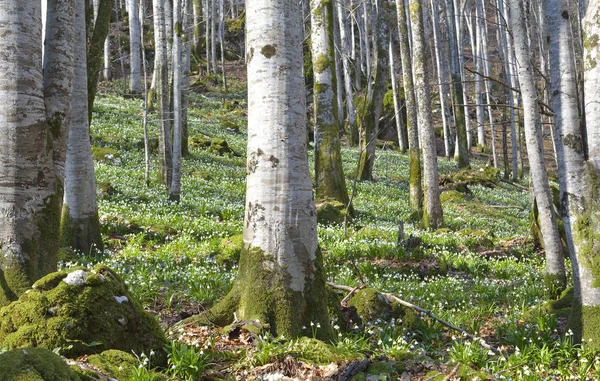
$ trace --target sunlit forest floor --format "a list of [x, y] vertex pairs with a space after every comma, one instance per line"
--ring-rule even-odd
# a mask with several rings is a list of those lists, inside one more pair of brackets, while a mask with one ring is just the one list
[[[245, 185], [246, 111], [245, 87], [234, 82], [226, 95], [214, 85], [193, 94], [189, 115], [190, 155], [183, 160], [181, 203], [169, 202], [167, 190], [158, 183], [157, 127], [154, 119], [150, 122], [152, 167], [149, 187], [145, 185], [142, 128], [142, 100], [119, 97], [117, 82], [97, 97], [91, 131], [98, 179], [100, 217], [106, 248], [100, 257], [84, 254], [78, 262], [62, 262], [63, 267], [103, 262], [121, 273], [135, 296], [160, 321], [170, 340], [168, 369], [154, 369], [141, 355], [139, 366], [130, 374], [133, 380], [334, 379], [371, 380], [598, 379], [600, 359], [586, 347], [574, 346], [566, 326], [570, 296], [549, 301], [550, 291], [543, 286], [543, 252], [535, 247], [530, 232], [530, 194], [521, 187], [499, 181], [473, 181], [465, 191], [448, 190], [442, 193], [445, 227], [436, 231], [423, 231], [411, 219], [408, 204], [408, 156], [393, 150], [377, 150], [374, 181], [353, 184], [358, 153], [357, 148], [343, 148], [344, 169], [349, 189], [354, 189], [354, 217], [347, 223], [319, 223], [319, 241], [329, 282], [354, 287], [361, 285], [394, 295], [430, 311], [438, 317], [478, 337], [473, 340], [442, 325], [430, 317], [388, 305], [378, 293], [364, 290], [361, 298], [380, 303], [376, 309], [363, 309], [359, 301], [345, 301], [340, 315], [332, 314], [331, 324], [337, 336], [326, 348], [315, 340], [270, 337], [267, 332], [257, 335], [238, 329], [227, 333], [218, 328], [181, 325], [182, 319], [206, 310], [228, 292], [236, 275], [241, 240]], [[439, 157], [439, 170], [442, 178], [452, 178], [457, 172], [454, 162]], [[473, 162], [471, 176], [490, 173], [483, 160]], [[215, 150], [216, 138], [224, 139], [231, 151]], [[398, 224], [404, 223], [405, 240], [398, 246]], [[480, 340], [500, 350], [500, 356], [481, 344]], [[340, 301], [348, 295], [346, 291], [338, 293]], [[204, 145], [212, 139], [213, 149]], [[310, 327], [315, 334], [320, 327]]]

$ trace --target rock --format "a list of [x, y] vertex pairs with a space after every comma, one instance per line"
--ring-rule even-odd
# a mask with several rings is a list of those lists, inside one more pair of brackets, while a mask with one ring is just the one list
[[397, 324], [412, 329], [416, 328], [419, 318], [415, 311], [409, 308], [403, 306], [397, 303], [390, 302], [376, 290], [372, 288], [365, 288], [355, 293], [348, 302], [348, 307], [354, 307], [359, 317], [365, 321], [374, 321], [379, 320], [384, 321], [388, 321], [393, 318], [397, 320]]
[[117, 349], [129, 353], [150, 353], [153, 349], [157, 356], [157, 364], [165, 363], [166, 355], [162, 348], [166, 341], [163, 333], [156, 320], [141, 307], [130, 295], [125, 284], [118, 275], [104, 265], [98, 265], [92, 269], [79, 268], [52, 273], [37, 281], [30, 290], [25, 293], [16, 301], [0, 309], [0, 345], [9, 348], [36, 347], [61, 348], [61, 354], [71, 359], [86, 354], [94, 354], [110, 349]]
[[343, 203], [336, 201], [328, 200], [317, 201], [316, 205], [317, 221], [322, 224], [343, 224], [346, 213], [346, 207]]
[[88, 364], [92, 365], [103, 373], [113, 378], [120, 380], [127, 380], [132, 374], [133, 370], [139, 362], [132, 354], [117, 350], [108, 350], [98, 354], [92, 355], [88, 357], [87, 362]]
[[43, 348], [21, 348], [2, 353], [0, 355], [0, 381], [80, 381], [80, 377], [56, 354], [50, 350]]

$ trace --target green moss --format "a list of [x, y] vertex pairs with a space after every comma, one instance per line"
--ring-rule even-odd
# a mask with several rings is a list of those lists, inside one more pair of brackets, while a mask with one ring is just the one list
[[108, 350], [98, 354], [92, 355], [87, 358], [87, 363], [94, 366], [104, 374], [116, 379], [121, 380], [128, 379], [131, 375], [138, 362], [136, 358], [132, 354], [117, 350]]
[[220, 248], [220, 253], [216, 256], [216, 260], [217, 264], [221, 264], [232, 265], [238, 262], [240, 257], [241, 252], [244, 244], [242, 235], [238, 234], [227, 238], [225, 238], [221, 241]]
[[[61, 353], [68, 357], [97, 353], [107, 349], [118, 349], [128, 352], [133, 351], [137, 353], [155, 351], [159, 362], [164, 362], [166, 358], [162, 349], [165, 339], [161, 329], [153, 317], [144, 311], [136, 300], [132, 298], [121, 278], [105, 266], [99, 265], [91, 270], [86, 269], [88, 277], [82, 286], [69, 285], [63, 281], [67, 273], [63, 272], [48, 275], [36, 283], [34, 288], [21, 296], [18, 300], [0, 310], [0, 345], [10, 348], [33, 346], [49, 348], [62, 348]], [[74, 272], [82, 268], [69, 271]], [[118, 302], [117, 297], [123, 299]]]
[[323, 73], [330, 65], [330, 60], [326, 54], [321, 54], [313, 60], [313, 71], [316, 73]]
[[580, 343], [585, 342], [587, 347], [593, 350], [600, 350], [600, 306], [582, 306], [580, 302], [575, 299], [573, 305], [569, 322], [569, 328], [572, 330], [575, 342]]
[[320, 340], [306, 337], [303, 337], [291, 342], [288, 348], [288, 353], [294, 357], [306, 362], [317, 365], [324, 365], [336, 362], [349, 361], [361, 359], [365, 357], [360, 353], [351, 351], [347, 349], [343, 348], [334, 347]]
[[343, 224], [346, 214], [346, 205], [338, 201], [330, 200], [324, 200], [316, 203], [317, 221], [322, 224]]
[[41, 348], [23, 348], [10, 351], [0, 354], [0, 381], [80, 381], [79, 377], [58, 355], [47, 349]]
[[363, 319], [367, 321], [374, 321], [378, 319], [384, 321], [388, 321], [393, 318], [402, 320], [399, 325], [409, 328], [415, 328], [419, 318], [415, 311], [411, 309], [394, 302], [388, 302], [377, 290], [370, 288], [365, 288], [355, 293], [348, 302], [348, 306], [356, 309], [356, 313]]
[[442, 203], [459, 203], [465, 201], [465, 195], [462, 193], [458, 191], [454, 190], [447, 190], [443, 192], [442, 192], [440, 196], [440, 199]]
[[[228, 325], [233, 321], [234, 313], [240, 321], [257, 321], [263, 324], [267, 324], [271, 333], [275, 336], [296, 337], [303, 335], [312, 335], [312, 330], [304, 328], [310, 326], [311, 322], [320, 324], [321, 328], [316, 333], [317, 337], [326, 340], [332, 339], [332, 335], [327, 312], [327, 292], [323, 275], [321, 252], [317, 250], [313, 273], [306, 278], [306, 286], [303, 292], [290, 290], [290, 277], [286, 269], [269, 259], [268, 254], [255, 247], [244, 247], [241, 252], [238, 276], [231, 291], [223, 300], [210, 309], [207, 314], [187, 319], [186, 323], [194, 323], [202, 324], [207, 321], [220, 326]], [[309, 255], [300, 249], [295, 252], [297, 256]]]

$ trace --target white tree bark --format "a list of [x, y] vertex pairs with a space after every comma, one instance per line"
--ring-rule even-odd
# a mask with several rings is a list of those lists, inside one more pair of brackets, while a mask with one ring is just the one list
[[73, 73], [73, 40], [74, 36], [73, 27], [75, 12], [75, 4], [68, 0], [49, 0], [47, 4], [45, 40], [44, 45], [43, 67], [44, 73], [44, 96], [47, 122], [54, 141], [53, 146], [53, 159], [61, 185], [64, 180], [64, 164], [66, 153], [68, 130], [70, 122]]
[[109, 27], [109, 32], [105, 40], [104, 47], [104, 62], [103, 67], [102, 76], [105, 81], [110, 81], [111, 79], [111, 66], [110, 39], [110, 29]]
[[[350, 64], [348, 54], [349, 50], [348, 32], [347, 11], [345, 5], [345, 0], [336, 0], [337, 9], [338, 23], [340, 31], [341, 48], [340, 51], [341, 56], [344, 80], [344, 86], [346, 97], [346, 104], [348, 120], [348, 124], [351, 130], [355, 127], [356, 119], [356, 114], [353, 97], [352, 80], [350, 69]], [[354, 46], [354, 40], [350, 39], [353, 46]]]
[[140, 94], [142, 89], [141, 82], [141, 62], [140, 39], [139, 0], [128, 0], [129, 5], [128, 8], [129, 28], [130, 42], [130, 76], [129, 91], [135, 94]]
[[172, 148], [173, 171], [170, 192], [170, 199], [178, 202], [180, 198], [181, 184], [182, 133], [182, 75], [182, 33], [181, 0], [173, 0], [173, 6], [172, 10], [173, 18], [173, 45], [172, 49], [173, 87], [173, 144]]
[[408, 148], [408, 139], [406, 135], [406, 128], [405, 128], [402, 116], [402, 111], [400, 107], [399, 96], [397, 88], [398, 85], [395, 70], [396, 72], [395, 63], [397, 62], [392, 37], [390, 36], [388, 53], [390, 61], [389, 65], [390, 67], [390, 75], [392, 90], [394, 110], [394, 116], [396, 124], [399, 147], [400, 151], [404, 153]]
[[102, 245], [96, 200], [96, 184], [89, 132], [87, 92], [87, 65], [85, 32], [86, 28], [85, 15], [85, 0], [76, 0], [77, 10], [75, 20], [75, 53], [73, 91], [73, 109], [78, 111], [72, 116], [69, 134], [65, 170], [65, 186], [61, 227], [61, 244], [72, 246], [76, 251], [87, 254], [93, 249], [102, 250]]
[[405, 10], [404, 0], [397, 0], [396, 5], [396, 10], [398, 25], [399, 40], [405, 98], [405, 105], [407, 113], [407, 130], [409, 146], [409, 167], [409, 204], [412, 211], [420, 215], [422, 212], [423, 196], [422, 191], [422, 179], [420, 159], [419, 138], [417, 115], [417, 107], [414, 90], [412, 58], [410, 52], [410, 47], [408, 35], [408, 23]]
[[157, 81], [156, 82], [156, 97], [158, 101], [158, 116], [160, 128], [159, 141], [159, 148], [161, 156], [161, 181], [165, 186], [170, 187], [172, 179], [172, 162], [171, 139], [171, 129], [169, 117], [170, 112], [169, 95], [168, 60], [166, 41], [165, 16], [165, 5], [164, 0], [153, 0], [154, 27], [155, 43], [155, 68]]
[[[484, 74], [491, 77], [490, 60], [488, 48], [487, 19], [486, 10], [482, 2], [477, 4], [480, 6], [480, 12], [482, 15], [482, 23], [480, 24], [481, 32], [481, 46]], [[496, 141], [494, 119], [492, 110], [491, 87], [489, 80], [485, 79], [484, 81], [489, 124], [491, 133], [491, 143], [493, 163], [494, 167], [498, 168], [498, 161], [496, 149]]]
[[[476, 71], [483, 74], [483, 50], [482, 52], [483, 45], [481, 41], [483, 37], [482, 35], [483, 29], [483, 5], [481, 1], [477, 0], [475, 10], [475, 21], [472, 26], [475, 38], [471, 45], [475, 47], [474, 56]], [[485, 114], [483, 102], [483, 84], [484, 80], [479, 77], [475, 77], [475, 98], [476, 106], [477, 128], [478, 145], [484, 147], [486, 143], [485, 134]]]
[[415, 82], [415, 91], [418, 107], [418, 126], [422, 140], [421, 144], [423, 155], [424, 189], [424, 211], [422, 221], [423, 226], [428, 229], [437, 229], [443, 225], [443, 217], [440, 199], [439, 178], [437, 164], [437, 154], [431, 108], [431, 99], [429, 85], [427, 78], [429, 63], [427, 57], [427, 51], [423, 26], [422, 11], [422, 0], [410, 0], [413, 43], [413, 67]]
[[225, 60], [224, 37], [225, 30], [224, 13], [224, 0], [218, 0], [219, 4], [218, 5], [219, 7], [218, 11], [219, 15], [218, 32], [218, 38], [220, 47], [221, 63], [221, 68], [222, 82], [224, 91], [227, 91], [227, 84], [225, 68]]
[[444, 88], [447, 78], [444, 65], [442, 63], [440, 37], [439, 28], [440, 18], [439, 18], [437, 5], [435, 1], [431, 0], [432, 23], [434, 47], [438, 82], [438, 90], [444, 137], [445, 156], [449, 158], [451, 154], [451, 150], [450, 127], [447, 120], [446, 109], [446, 95]]
[[219, 0], [209, 0], [210, 10], [210, 23], [211, 55], [211, 60], [212, 72], [216, 74], [218, 72], [217, 67], [217, 53], [216, 40], [217, 36], [216, 27], [216, 5], [215, 1]]
[[334, 26], [330, 24], [333, 20], [333, 4], [322, 0], [311, 0], [310, 4], [311, 14], [311, 49], [313, 66], [314, 88], [315, 150], [315, 164], [316, 196], [318, 200], [332, 199], [345, 204], [349, 203], [342, 166], [340, 149], [339, 128], [335, 115], [335, 96], [333, 84], [334, 55], [333, 36], [330, 32]]
[[[463, 45], [463, 16], [466, 3], [464, 0], [454, 0], [455, 29], [457, 41], [458, 63], [458, 70], [460, 73], [460, 80], [464, 85], [466, 82], [466, 77], [464, 68], [465, 64]], [[471, 123], [470, 122], [467, 91], [462, 92], [463, 99], [462, 99], [464, 106], [464, 121], [466, 133], [467, 147], [467, 155], [469, 155], [471, 151], [472, 137]]]
[[303, 36], [298, 3], [294, 0], [254, 0], [247, 3], [248, 89], [248, 145], [246, 207], [244, 227], [244, 249], [241, 255], [238, 277], [231, 294], [214, 309], [222, 312], [224, 318], [231, 320], [236, 310], [238, 319], [268, 321], [272, 334], [293, 337], [302, 334], [310, 334], [310, 330], [301, 326], [319, 323], [324, 334], [329, 332], [325, 287], [317, 241], [315, 208], [307, 158], [305, 133], [306, 113], [302, 47]]
[[46, 113], [43, 96], [41, 26], [41, 1], [0, 0], [0, 73], [0, 136], [0, 217], [0, 282], [4, 285], [0, 290], [0, 305], [5, 305], [26, 290], [34, 281], [56, 269], [58, 242], [59, 210], [60, 198], [55, 169], [52, 162], [52, 152], [48, 144], [48, 132], [46, 128]]
[[517, 60], [517, 68], [522, 97], [527, 151], [530, 167], [530, 174], [534, 196], [538, 206], [540, 223], [546, 257], [546, 274], [559, 282], [565, 283], [565, 272], [561, 241], [558, 229], [544, 161], [543, 144], [541, 133], [540, 117], [537, 100], [537, 91], [534, 83], [533, 70], [527, 39], [523, 6], [518, 0], [510, 0], [512, 15], [512, 31], [514, 39], [515, 53]]

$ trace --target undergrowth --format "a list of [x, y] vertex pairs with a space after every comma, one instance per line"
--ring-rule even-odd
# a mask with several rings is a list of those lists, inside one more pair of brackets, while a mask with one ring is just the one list
[[[201, 377], [252, 378], [253, 371], [272, 362], [282, 361], [288, 356], [319, 365], [335, 360], [384, 359], [393, 364], [390, 376], [429, 374], [430, 379], [454, 372], [460, 378], [528, 380], [544, 378], [579, 379], [598, 377], [600, 358], [585, 346], [573, 346], [570, 333], [565, 331], [565, 317], [544, 310], [543, 255], [535, 250], [527, 228], [531, 195], [509, 184], [499, 183], [496, 187], [470, 186], [471, 194], [444, 203], [445, 229], [424, 232], [411, 220], [408, 202], [408, 157], [393, 150], [377, 151], [374, 182], [357, 182], [354, 200], [355, 215], [346, 229], [339, 225], [319, 225], [319, 243], [323, 252], [328, 281], [355, 287], [362, 282], [427, 309], [448, 322], [463, 328], [501, 350], [501, 356], [422, 315], [418, 328], [409, 331], [396, 321], [366, 321], [351, 323], [331, 319], [338, 338], [331, 343], [333, 359], [316, 357], [309, 342], [264, 336], [253, 337], [250, 345], [218, 346], [219, 334], [210, 328], [202, 333], [169, 328], [178, 320], [209, 307], [227, 293], [236, 274], [237, 264], [217, 262], [222, 240], [241, 233], [244, 212], [246, 121], [244, 92], [226, 95], [218, 93], [193, 94], [189, 117], [189, 136], [223, 137], [234, 152], [223, 156], [195, 147], [183, 161], [181, 203], [170, 203], [167, 192], [158, 182], [158, 155], [153, 150], [150, 187], [145, 186], [140, 101], [109, 94], [98, 94], [91, 131], [94, 147], [111, 149], [96, 162], [102, 230], [107, 249], [99, 256], [82, 255], [77, 262], [63, 262], [64, 267], [102, 262], [120, 272], [145, 308], [153, 312], [171, 334], [168, 370], [151, 369], [142, 357], [132, 380], [178, 379], [195, 381]], [[349, 189], [354, 176], [358, 152], [355, 148], [343, 148], [342, 156]], [[405, 235], [419, 243], [413, 247], [397, 245], [398, 224], [404, 223]], [[440, 172], [448, 176], [455, 172], [455, 163], [440, 158]], [[151, 140], [156, 140], [158, 131], [154, 120], [150, 123]]]

